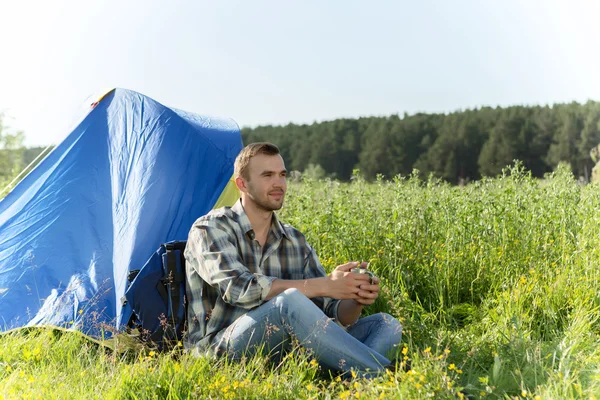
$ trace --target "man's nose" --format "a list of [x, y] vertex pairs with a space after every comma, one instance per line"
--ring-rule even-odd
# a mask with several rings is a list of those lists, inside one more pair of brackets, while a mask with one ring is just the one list
[[273, 183], [273, 186], [277, 188], [283, 188], [286, 184], [286, 178], [280, 176], [275, 179]]

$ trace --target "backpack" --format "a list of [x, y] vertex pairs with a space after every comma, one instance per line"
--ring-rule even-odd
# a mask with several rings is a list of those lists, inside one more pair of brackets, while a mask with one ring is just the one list
[[171, 241], [160, 246], [140, 270], [131, 270], [128, 276], [129, 284], [123, 299], [122, 321], [126, 321], [125, 326], [128, 333], [137, 331], [141, 340], [162, 350], [171, 349], [181, 341], [186, 327], [186, 305], [185, 292], [186, 288], [185, 275], [185, 263], [184, 252], [187, 241]]

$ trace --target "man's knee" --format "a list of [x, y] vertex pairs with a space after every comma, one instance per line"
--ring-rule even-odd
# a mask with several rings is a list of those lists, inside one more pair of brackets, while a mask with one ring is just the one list
[[285, 290], [273, 298], [273, 302], [280, 308], [293, 306], [303, 302], [307, 297], [302, 294], [298, 289], [291, 288]]
[[281, 311], [282, 315], [284, 315], [290, 312], [299, 311], [306, 311], [313, 307], [317, 306], [299, 290], [294, 288], [290, 288], [281, 293], [273, 299], [274, 305]]
[[304, 296], [298, 289], [294, 288], [288, 288], [282, 293], [285, 295], [289, 297], [302, 296]]
[[295, 304], [305, 302], [306, 300], [310, 301], [301, 291], [295, 288], [289, 288], [275, 297], [276, 302], [281, 303], [286, 303]]

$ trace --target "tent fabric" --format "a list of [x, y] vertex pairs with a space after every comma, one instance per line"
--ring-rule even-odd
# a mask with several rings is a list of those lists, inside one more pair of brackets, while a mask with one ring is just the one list
[[240, 196], [240, 193], [235, 183], [233, 174], [231, 178], [226, 185], [218, 199], [213, 208], [219, 208], [225, 206], [233, 206]]
[[[121, 300], [127, 288], [129, 270], [140, 269], [161, 243], [185, 239], [194, 220], [209, 211], [221, 196], [233, 173], [233, 163], [242, 146], [239, 128], [233, 120], [210, 118], [166, 107], [144, 95], [124, 89], [116, 89], [103, 97], [70, 134], [0, 202], [0, 331], [23, 326], [50, 325], [73, 328], [92, 335], [108, 335], [121, 325]], [[223, 201], [231, 202], [235, 194], [228, 192]]]

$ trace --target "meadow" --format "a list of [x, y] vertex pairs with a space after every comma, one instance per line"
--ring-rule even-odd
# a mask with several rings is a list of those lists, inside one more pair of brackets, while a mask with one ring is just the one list
[[542, 180], [532, 178], [518, 163], [496, 178], [486, 178], [461, 188], [432, 179], [423, 182], [416, 175], [367, 183], [356, 173], [350, 183], [311, 180], [291, 184], [281, 218], [305, 233], [328, 271], [345, 261], [367, 261], [382, 281], [382, 295], [365, 313], [384, 311], [396, 316], [403, 324], [403, 339], [399, 349], [399, 362], [411, 364], [412, 368], [370, 380], [327, 377], [302, 349], [291, 353], [277, 366], [260, 357], [238, 363], [186, 355], [178, 348], [166, 354], [139, 347], [118, 344], [116, 352], [74, 333], [43, 329], [0, 335], [0, 399], [24, 398], [147, 399], [229, 398], [258, 399], [407, 399], [446, 398], [593, 399], [600, 396], [600, 270], [600, 188], [595, 185], [580, 186], [564, 166]]

